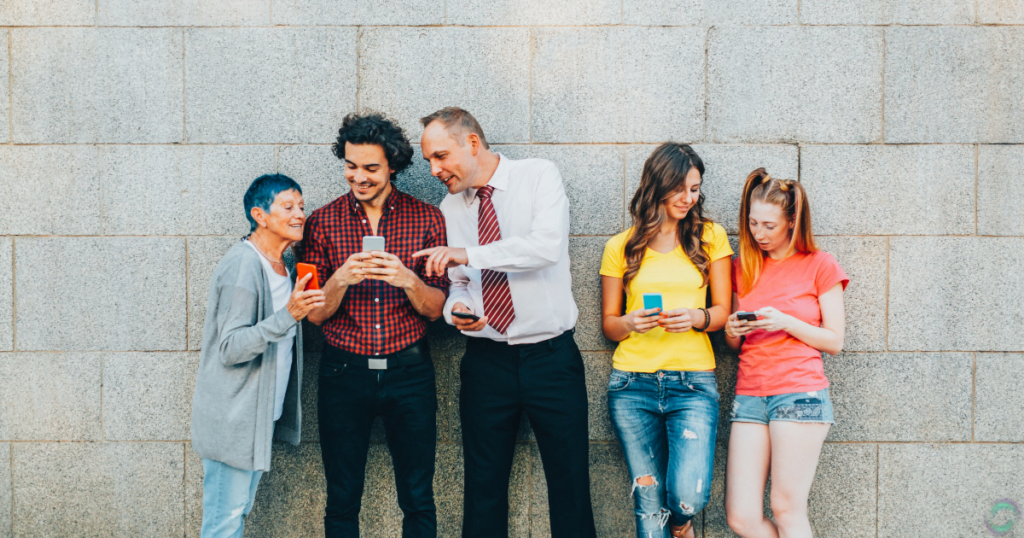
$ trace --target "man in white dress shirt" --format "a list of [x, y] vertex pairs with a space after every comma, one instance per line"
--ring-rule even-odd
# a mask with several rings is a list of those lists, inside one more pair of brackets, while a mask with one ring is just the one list
[[[568, 248], [569, 204], [556, 164], [542, 159], [513, 160], [491, 151], [479, 123], [465, 110], [451, 106], [423, 118], [422, 152], [433, 173], [450, 190], [440, 207], [445, 217], [449, 246], [430, 248], [413, 256], [428, 256], [426, 274], [448, 272], [451, 282], [450, 294], [443, 311], [445, 319], [470, 337], [461, 364], [460, 412], [463, 432], [465, 479], [463, 537], [507, 537], [508, 484], [521, 412], [526, 413], [536, 436], [546, 475], [553, 538], [595, 537], [589, 486], [588, 443], [588, 406], [582, 357], [572, 335], [579, 313], [572, 295]], [[457, 317], [458, 313], [478, 318]]]

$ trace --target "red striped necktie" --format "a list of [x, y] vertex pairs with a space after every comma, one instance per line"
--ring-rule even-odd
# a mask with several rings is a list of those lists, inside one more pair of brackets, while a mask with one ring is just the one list
[[[506, 273], [482, 268], [481, 273], [482, 292], [484, 307], [484, 313], [488, 318], [488, 324], [500, 333], [504, 334], [509, 326], [515, 318], [515, 314]], [[479, 245], [483, 246], [501, 239], [500, 229], [495, 210], [491, 200], [494, 188], [490, 184], [478, 189], [476, 196], [480, 199], [478, 221]]]

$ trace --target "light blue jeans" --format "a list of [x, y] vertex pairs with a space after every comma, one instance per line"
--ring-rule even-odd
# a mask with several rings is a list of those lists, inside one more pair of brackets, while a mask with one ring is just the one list
[[242, 538], [245, 519], [252, 509], [258, 485], [263, 472], [238, 469], [221, 462], [203, 458], [204, 477], [203, 482], [203, 512], [201, 532], [201, 538]]
[[[694, 518], [709, 502], [719, 410], [719, 396], [714, 372], [660, 371], [653, 373], [638, 373], [613, 370], [608, 387], [610, 415], [622, 447], [632, 480], [638, 538], [670, 538], [669, 522], [679, 527]], [[638, 485], [637, 480], [649, 476], [654, 480], [652, 485]]]

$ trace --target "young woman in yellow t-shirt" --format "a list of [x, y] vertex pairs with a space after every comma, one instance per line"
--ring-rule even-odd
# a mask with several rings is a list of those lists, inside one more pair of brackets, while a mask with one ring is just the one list
[[[703, 216], [701, 186], [705, 165], [689, 145], [667, 143], [659, 146], [645, 162], [639, 187], [630, 204], [633, 227], [607, 241], [601, 266], [603, 331], [607, 338], [619, 342], [613, 358], [613, 369], [608, 388], [610, 413], [632, 477], [638, 535], [655, 538], [693, 537], [692, 520], [709, 501], [719, 409], [714, 355], [706, 332], [721, 329], [730, 313], [731, 289], [731, 251], [724, 228]], [[664, 310], [642, 308], [644, 293], [661, 293]], [[707, 290], [710, 285], [713, 306], [707, 309]]]

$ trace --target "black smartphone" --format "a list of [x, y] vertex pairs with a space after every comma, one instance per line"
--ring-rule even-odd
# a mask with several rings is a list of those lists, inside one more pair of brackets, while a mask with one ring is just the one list
[[467, 320], [474, 322], [479, 321], [480, 317], [473, 314], [464, 312], [452, 311], [452, 316]]
[[758, 321], [758, 316], [756, 312], [751, 312], [739, 311], [736, 312], [738, 320], [753, 321]]

